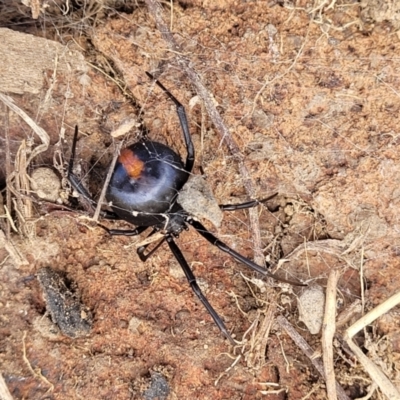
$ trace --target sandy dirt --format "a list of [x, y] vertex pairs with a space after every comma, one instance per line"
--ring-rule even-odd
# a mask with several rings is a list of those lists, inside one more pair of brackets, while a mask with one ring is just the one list
[[[400, 247], [399, 222], [400, 191], [399, 136], [400, 47], [397, 16], [398, 3], [390, 1], [383, 10], [373, 1], [360, 3], [324, 2], [247, 2], [229, 0], [165, 2], [164, 18], [188, 61], [204, 82], [242, 155], [255, 189], [252, 198], [263, 199], [277, 192], [278, 196], [258, 207], [259, 229], [266, 264], [278, 265], [279, 276], [301, 281], [324, 292], [329, 274], [333, 269], [340, 271], [337, 296], [338, 325], [334, 342], [335, 378], [349, 398], [386, 398], [343, 341], [344, 329], [399, 290]], [[1, 106], [0, 158], [3, 201], [7, 206], [6, 185], [10, 189], [12, 216], [19, 234], [11, 230], [9, 240], [0, 238], [0, 371], [13, 399], [259, 399], [284, 400], [328, 398], [325, 381], [304, 353], [275, 319], [283, 315], [315, 351], [315, 358], [322, 362], [321, 331], [311, 334], [296, 304], [306, 289], [264, 279], [202, 239], [192, 228], [176, 240], [206, 295], [239, 343], [231, 347], [191, 290], [176, 260], [165, 245], [144, 264], [136, 254], [137, 244], [146, 237], [112, 237], [89, 218], [93, 213], [71, 197], [62, 207], [25, 192], [17, 178], [24, 173], [23, 160], [41, 142], [19, 115]], [[38, 19], [31, 19], [31, 9], [16, 2], [0, 2], [2, 41], [9, 30], [55, 43], [46, 64], [31, 62], [46, 50], [20, 50], [8, 62], [23, 69], [38, 68], [43, 79], [30, 83], [31, 72], [23, 79], [0, 78], [0, 90], [49, 134], [49, 147], [30, 161], [25, 171], [30, 176], [35, 168], [47, 166], [64, 177], [75, 125], [79, 126], [76, 164], [91, 194], [98, 199], [115, 147], [111, 133], [127, 123], [133, 127], [123, 139], [127, 145], [136, 141], [145, 131], [152, 140], [163, 142], [185, 157], [185, 145], [174, 105], [144, 74], [150, 70], [185, 105], [196, 152], [195, 174], [203, 173], [220, 205], [250, 201], [238, 164], [210, 119], [192, 84], [177, 63], [144, 2], [57, 2], [40, 10]], [[396, 307], [355, 336], [355, 341], [400, 391], [400, 311]], [[222, 240], [249, 259], [254, 256], [253, 228], [247, 210], [226, 212], [220, 228], [203, 222]], [[61, 322], [50, 308], [48, 287], [54, 278], [61, 294], [56, 303], [67, 302]], [[126, 222], [100, 221], [110, 228], [131, 229]], [[65, 179], [59, 201], [67, 199]], [[1, 217], [1, 229], [7, 234], [6, 219]], [[358, 311], [343, 317], [353, 306]]]

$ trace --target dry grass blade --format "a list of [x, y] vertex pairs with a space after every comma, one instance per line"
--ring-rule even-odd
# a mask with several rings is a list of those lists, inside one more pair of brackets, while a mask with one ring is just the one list
[[11, 240], [7, 240], [7, 239], [2, 231], [0, 229], [0, 248], [3, 247], [5, 248], [17, 267], [23, 265], [29, 265], [29, 263], [23, 255], [18, 251], [17, 247], [13, 244]]
[[33, 149], [31, 154], [27, 161], [28, 166], [32, 159], [42, 152], [46, 151], [48, 149], [50, 142], [50, 138], [46, 131], [35, 123], [22, 109], [15, 105], [12, 99], [4, 94], [0, 93], [0, 100], [10, 108], [14, 112], [22, 118], [38, 136], [41, 140], [42, 144]]
[[[6, 161], [6, 176], [10, 176], [11, 172], [10, 142], [9, 129], [9, 108], [4, 103], [5, 114], [4, 123], [5, 139]], [[11, 195], [10, 190], [6, 189], [6, 204], [4, 208], [5, 214], [9, 214], [7, 211], [11, 209]], [[6, 236], [8, 240], [10, 239], [11, 227], [13, 223], [12, 219], [7, 218], [6, 226], [5, 231], [6, 229]]]
[[7, 188], [14, 196], [13, 202], [19, 224], [20, 232], [26, 236], [31, 237], [33, 233], [32, 227], [28, 222], [32, 215], [32, 202], [28, 195], [30, 191], [30, 185], [29, 178], [27, 174], [27, 169], [28, 165], [27, 160], [27, 150], [26, 141], [23, 139], [16, 155], [14, 165], [14, 171], [7, 176]]
[[398, 292], [366, 314], [345, 331], [344, 338], [351, 349], [355, 354], [360, 362], [376, 384], [378, 385], [384, 395], [391, 400], [400, 400], [400, 393], [390, 380], [362, 351], [352, 340], [353, 336], [365, 327], [400, 303], [400, 292]]
[[265, 362], [265, 356], [267, 345], [268, 340], [271, 327], [274, 321], [274, 317], [276, 310], [277, 306], [274, 300], [268, 307], [266, 311], [265, 315], [259, 326], [255, 329], [254, 333], [249, 341], [249, 350], [243, 352], [248, 366], [252, 368], [261, 368]]
[[10, 109], [23, 119], [39, 137], [42, 143], [33, 149], [27, 149], [26, 142], [22, 141], [16, 156], [13, 172], [7, 171], [7, 189], [11, 191], [15, 197], [14, 205], [19, 221], [20, 228], [23, 234], [29, 237], [33, 234], [33, 227], [28, 222], [32, 215], [32, 203], [28, 195], [30, 191], [30, 185], [29, 178], [27, 174], [27, 169], [32, 159], [49, 148], [50, 138], [48, 134], [39, 126], [20, 108], [13, 102], [12, 98], [0, 93], [0, 100]]

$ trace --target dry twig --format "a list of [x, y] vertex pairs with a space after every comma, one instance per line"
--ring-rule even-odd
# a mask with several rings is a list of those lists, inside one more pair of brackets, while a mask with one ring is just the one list
[[272, 301], [269, 305], [264, 316], [259, 315], [257, 319], [255, 320], [256, 324], [252, 325], [253, 329], [250, 339], [246, 341], [242, 339], [243, 346], [241, 350], [247, 365], [249, 367], [253, 369], [260, 369], [265, 363], [265, 355], [271, 327], [274, 321], [274, 317], [277, 306], [275, 301]]
[[[313, 350], [304, 339], [294, 328], [284, 316], [280, 315], [275, 318], [279, 324], [309, 359], [314, 366], [323, 378], [324, 376], [324, 370], [322, 362], [318, 359], [314, 357], [314, 352]], [[343, 389], [338, 382], [335, 382], [337, 396], [339, 400], [350, 400]]]
[[26, 347], [25, 343], [26, 335], [26, 331], [24, 331], [22, 340], [23, 354], [23, 359], [30, 371], [35, 377], [40, 379], [41, 380], [48, 386], [49, 386], [48, 392], [52, 392], [54, 389], [54, 385], [50, 382], [49, 382], [45, 376], [43, 376], [39, 368], [34, 369], [31, 364], [26, 354]]
[[15, 264], [18, 267], [22, 265], [29, 265], [29, 263], [23, 255], [19, 252], [18, 248], [14, 245], [12, 241], [7, 239], [4, 233], [0, 230], [0, 248], [3, 247], [5, 248]]
[[400, 400], [400, 393], [390, 380], [378, 366], [373, 363], [352, 340], [353, 336], [366, 326], [372, 323], [376, 319], [400, 303], [400, 292], [398, 292], [366, 314], [346, 330], [344, 336], [345, 340], [360, 362], [376, 384], [378, 385], [384, 395], [391, 400]]
[[50, 143], [50, 138], [46, 131], [36, 124], [34, 120], [30, 117], [20, 108], [14, 103], [12, 98], [0, 93], [0, 100], [10, 109], [23, 119], [28, 126], [38, 135], [43, 143], [32, 149], [26, 145], [25, 139], [22, 141], [15, 160], [13, 173], [7, 169], [7, 189], [13, 193], [16, 199], [15, 210], [18, 216], [20, 223], [20, 227], [23, 233], [27, 236], [32, 235], [32, 226], [26, 223], [31, 216], [32, 203], [28, 195], [30, 190], [29, 178], [27, 174], [27, 168], [34, 157], [47, 150]]
[[[156, 23], [158, 29], [174, 55], [177, 64], [186, 74], [196, 89], [199, 96], [203, 101], [211, 120], [214, 124], [220, 134], [222, 139], [229, 149], [234, 159], [237, 161], [247, 194], [253, 199], [257, 196], [249, 171], [244, 162], [244, 157], [229, 131], [220, 114], [216, 108], [212, 98], [197, 72], [191, 67], [188, 59], [183, 56], [183, 51], [177, 43], [170, 30], [163, 18], [163, 11], [160, 3], [156, 0], [146, 0], [147, 6]], [[250, 209], [249, 212], [255, 256], [255, 262], [264, 264], [264, 259], [261, 247], [261, 239], [259, 225], [259, 217], [256, 209]]]
[[332, 269], [329, 274], [326, 291], [325, 311], [323, 324], [322, 337], [322, 342], [323, 360], [325, 375], [327, 394], [329, 400], [337, 400], [333, 354], [333, 341], [336, 328], [336, 297], [337, 285], [340, 274], [339, 270]]
[[[9, 127], [9, 109], [6, 104], [4, 104], [5, 114], [4, 128], [5, 132], [5, 139], [6, 161], [6, 177], [10, 176], [11, 172], [10, 142]], [[8, 210], [11, 210], [11, 195], [10, 190], [6, 187], [6, 206]], [[11, 228], [11, 224], [9, 219], [7, 219], [6, 226], [6, 236], [8, 241], [10, 238]]]
[[9, 391], [5, 381], [1, 373], [0, 376], [0, 399], [3, 400], [13, 400], [11, 393]]
[[121, 141], [115, 146], [113, 158], [110, 166], [109, 167], [107, 175], [105, 180], [103, 186], [97, 205], [93, 218], [94, 221], [98, 221], [99, 216], [101, 211], [101, 209], [106, 193], [111, 177], [115, 167], [116, 162], [120, 152], [123, 142]]
[[27, 161], [28, 166], [31, 160], [39, 154], [47, 150], [50, 143], [50, 138], [46, 131], [36, 124], [34, 120], [25, 113], [22, 109], [15, 105], [12, 98], [1, 93], [0, 94], [0, 100], [10, 108], [14, 112], [22, 118], [38, 136], [41, 140], [42, 144], [33, 149], [31, 154]]

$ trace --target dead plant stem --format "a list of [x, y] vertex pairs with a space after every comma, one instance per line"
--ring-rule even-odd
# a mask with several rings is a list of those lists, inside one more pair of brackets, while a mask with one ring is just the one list
[[[322, 377], [325, 377], [324, 370], [322, 362], [318, 359], [314, 357], [314, 352], [313, 350], [299, 333], [295, 329], [289, 322], [286, 318], [281, 315], [276, 316], [276, 320], [279, 324], [291, 338], [295, 343], [303, 352], [310, 360]], [[339, 400], [350, 400], [343, 389], [338, 382], [335, 382], [337, 396]]]
[[326, 293], [325, 310], [322, 334], [322, 344], [323, 360], [327, 393], [328, 400], [336, 400], [337, 398], [335, 379], [333, 353], [333, 343], [336, 327], [336, 297], [337, 285], [340, 275], [340, 271], [333, 269], [330, 272], [328, 279]]
[[104, 198], [105, 198], [107, 188], [111, 179], [112, 173], [114, 170], [116, 162], [122, 146], [123, 142], [121, 140], [119, 143], [115, 145], [114, 153], [112, 161], [110, 166], [109, 167], [107, 175], [105, 180], [103, 186], [98, 202], [93, 218], [94, 221], [97, 221], [99, 217]]
[[[183, 56], [183, 51], [177, 43], [170, 30], [164, 20], [162, 7], [157, 0], [145, 0], [150, 13], [155, 20], [158, 29], [174, 55], [176, 64], [185, 72], [191, 82], [195, 87], [199, 96], [203, 101], [211, 120], [216, 127], [221, 137], [238, 165], [245, 189], [250, 198], [254, 199], [256, 194], [255, 189], [249, 171], [244, 162], [244, 157], [215, 106], [212, 98], [197, 72], [190, 65], [190, 60]], [[264, 257], [262, 252], [258, 213], [256, 209], [249, 209], [251, 232], [255, 254], [254, 258], [257, 263], [264, 265]]]
[[26, 337], [26, 331], [24, 331], [22, 341], [23, 359], [28, 368], [32, 374], [32, 375], [41, 380], [49, 387], [48, 391], [45, 393], [52, 392], [54, 389], [54, 385], [50, 382], [49, 382], [45, 376], [43, 376], [39, 368], [34, 369], [31, 364], [28, 358], [27, 358], [25, 341]]
[[[5, 137], [6, 167], [5, 165], [6, 171], [6, 177], [11, 176], [11, 159], [10, 146], [9, 123], [9, 109], [5, 103], [4, 105], [5, 114], [4, 123]], [[6, 190], [6, 206], [8, 210], [11, 210], [12, 205], [11, 204], [11, 193], [7, 185]], [[10, 221], [7, 217], [6, 228], [6, 238], [8, 242], [10, 240], [10, 236], [11, 230]]]

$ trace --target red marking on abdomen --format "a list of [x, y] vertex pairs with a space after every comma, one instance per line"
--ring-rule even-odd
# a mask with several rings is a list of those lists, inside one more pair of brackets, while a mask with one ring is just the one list
[[137, 157], [129, 148], [124, 148], [121, 152], [119, 157], [118, 160], [124, 167], [129, 176], [135, 179], [139, 178], [143, 170], [144, 164], [144, 162]]

